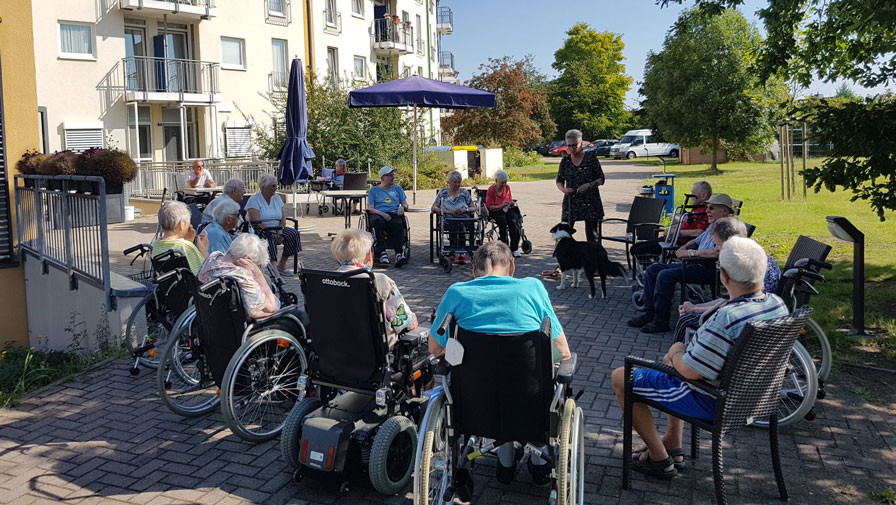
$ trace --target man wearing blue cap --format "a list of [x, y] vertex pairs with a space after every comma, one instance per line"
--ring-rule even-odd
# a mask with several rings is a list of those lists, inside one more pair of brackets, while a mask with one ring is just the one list
[[407, 258], [401, 253], [405, 239], [404, 213], [408, 206], [407, 199], [403, 190], [400, 186], [394, 185], [394, 171], [392, 167], [385, 166], [380, 169], [379, 173], [381, 184], [370, 189], [368, 196], [368, 210], [370, 214], [370, 224], [376, 236], [374, 257], [379, 259], [380, 263], [389, 264], [389, 258], [385, 250], [389, 248], [395, 251], [395, 266], [400, 267], [407, 263]]

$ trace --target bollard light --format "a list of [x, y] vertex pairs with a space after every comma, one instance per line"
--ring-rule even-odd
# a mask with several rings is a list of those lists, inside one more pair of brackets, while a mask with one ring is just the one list
[[847, 242], [853, 243], [853, 249], [854, 255], [853, 264], [853, 318], [852, 327], [848, 334], [864, 336], [871, 335], [865, 328], [864, 309], [864, 234], [845, 218], [838, 216], [826, 216], [829, 231], [834, 237]]

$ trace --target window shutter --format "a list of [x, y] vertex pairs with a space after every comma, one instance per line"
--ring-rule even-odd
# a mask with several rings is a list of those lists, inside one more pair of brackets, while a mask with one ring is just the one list
[[15, 258], [13, 252], [13, 243], [8, 180], [8, 162], [5, 147], [5, 128], [3, 112], [2, 87], [2, 77], [0, 77], [0, 266], [15, 264]]
[[103, 134], [103, 129], [65, 129], [65, 146], [67, 150], [80, 152], [92, 148], [100, 148], [104, 147]]
[[252, 145], [251, 134], [251, 129], [246, 127], [225, 127], [226, 157], [247, 157], [251, 156], [251, 149]]

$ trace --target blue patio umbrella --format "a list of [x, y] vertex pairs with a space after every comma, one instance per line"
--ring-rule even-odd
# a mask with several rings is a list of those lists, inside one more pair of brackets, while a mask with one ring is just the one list
[[413, 106], [414, 116], [414, 181], [413, 196], [416, 204], [417, 178], [417, 107], [453, 109], [490, 108], [496, 107], [496, 98], [494, 94], [476, 89], [417, 76], [412, 76], [407, 78], [391, 81], [349, 92], [348, 103], [349, 107], [390, 107]]
[[[302, 62], [299, 58], [295, 58], [291, 65], [288, 84], [288, 92], [286, 108], [286, 130], [287, 138], [278, 155], [280, 161], [278, 173], [278, 182], [283, 185], [293, 185], [297, 181], [304, 182], [312, 177], [311, 159], [316, 156], [307, 141], [307, 110], [306, 93]], [[295, 186], [293, 186], [293, 209], [295, 214], [296, 203]]]

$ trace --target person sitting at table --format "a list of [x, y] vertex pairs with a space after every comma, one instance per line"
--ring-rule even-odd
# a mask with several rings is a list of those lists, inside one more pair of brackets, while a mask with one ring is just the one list
[[[470, 221], [453, 219], [451, 218], [468, 218], [472, 216], [476, 209], [469, 190], [461, 188], [463, 176], [455, 169], [449, 173], [447, 179], [448, 187], [440, 190], [437, 194], [436, 198], [431, 207], [432, 212], [446, 217], [445, 225], [448, 235], [449, 243], [452, 248], [464, 247], [472, 236], [474, 223]], [[457, 257], [457, 262], [464, 265], [467, 261], [465, 252], [460, 252]], [[452, 251], [447, 257], [451, 260], [455, 260], [455, 255]]]
[[380, 263], [389, 264], [389, 258], [385, 250], [389, 248], [395, 251], [395, 266], [400, 267], [408, 262], [402, 253], [405, 236], [404, 212], [408, 207], [407, 199], [403, 190], [400, 186], [394, 184], [394, 171], [393, 167], [383, 166], [379, 172], [381, 183], [368, 191], [368, 207], [370, 223], [376, 235], [374, 257], [379, 257]]
[[192, 172], [187, 179], [187, 185], [191, 188], [206, 188], [215, 187], [216, 184], [209, 171], [204, 168], [204, 161], [200, 160], [194, 160], [192, 164]]
[[215, 207], [215, 220], [204, 228], [204, 232], [207, 234], [209, 243], [209, 253], [217, 251], [226, 252], [233, 240], [233, 234], [239, 220], [239, 205], [228, 198]]
[[338, 159], [334, 165], [334, 169], [335, 169], [333, 181], [334, 185], [338, 187], [339, 190], [343, 189], [344, 181], [344, 177], [347, 171], [347, 165], [345, 159]]
[[[509, 245], [514, 257], [521, 257], [518, 249], [520, 238], [520, 224], [522, 217], [518, 205], [514, 201], [508, 184], [509, 176], [504, 170], [498, 170], [495, 174], [495, 183], [487, 189], [485, 204], [490, 216], [496, 223], [499, 229], [499, 240]], [[508, 242], [508, 231], [510, 240]]]
[[[245, 194], [245, 186], [242, 180], [238, 179], [230, 179], [224, 184], [222, 194], [219, 195], [207, 205], [202, 214], [202, 223], [210, 223], [215, 221], [214, 214], [215, 207], [225, 200], [231, 200], [240, 205]], [[242, 222], [242, 218], [238, 221]]]
[[177, 250], [184, 254], [193, 273], [197, 274], [209, 251], [208, 235], [204, 232], [198, 236], [191, 223], [191, 212], [185, 203], [177, 201], [170, 201], [163, 204], [158, 213], [158, 223], [162, 233], [160, 238], [156, 239], [151, 245], [153, 258], [171, 250]]
[[[283, 252], [277, 264], [277, 270], [282, 275], [292, 275], [293, 273], [286, 270], [287, 259], [295, 255], [302, 250], [299, 230], [285, 226], [286, 220], [283, 201], [280, 196], [276, 194], [277, 186], [277, 180], [273, 175], [267, 174], [261, 177], [259, 181], [259, 191], [250, 198], [245, 206], [249, 220], [258, 235], [266, 238], [271, 260], [277, 261], [277, 246], [283, 243]], [[274, 226], [277, 230], [265, 230]]]

